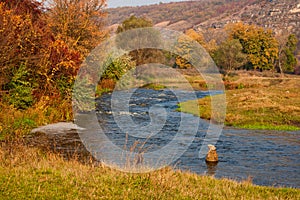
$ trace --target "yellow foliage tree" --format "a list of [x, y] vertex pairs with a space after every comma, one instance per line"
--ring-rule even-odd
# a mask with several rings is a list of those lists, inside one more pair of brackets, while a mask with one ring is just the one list
[[190, 29], [185, 32], [186, 35], [196, 41], [210, 54], [211, 54], [217, 49], [217, 45], [215, 39], [205, 39], [205, 38], [202, 33], [198, 32], [197, 33], [194, 29]]
[[243, 52], [247, 54], [248, 59], [251, 65], [254, 69], [267, 70], [275, 70], [275, 63], [278, 58], [278, 43], [273, 34], [272, 30], [262, 28], [255, 25], [248, 25], [240, 22], [238, 23], [230, 24], [226, 26], [226, 30], [230, 33], [229, 34], [230, 39], [238, 39], [243, 47]]
[[51, 31], [53, 38], [51, 42], [49, 42], [44, 58], [42, 61], [42, 67], [40, 71], [41, 76], [43, 76], [45, 81], [44, 87], [51, 92], [55, 91], [64, 97], [70, 98], [73, 83], [75, 79], [79, 68], [82, 61], [88, 54], [94, 48], [105, 39], [108, 33], [104, 27], [104, 23], [103, 19], [106, 15], [103, 9], [105, 5], [105, 0], [53, 0], [49, 2], [50, 6], [49, 12], [46, 13], [45, 18], [47, 22], [47, 26]]
[[196, 41], [201, 45], [205, 45], [205, 39], [203, 35], [203, 34], [197, 32], [193, 29], [189, 29], [184, 33], [192, 39]]
[[191, 55], [190, 55], [192, 51], [191, 46], [192, 42], [195, 41], [200, 44], [203, 48], [211, 54], [211, 53], [215, 51], [217, 46], [215, 40], [211, 40], [208, 42], [206, 42], [204, 37], [203, 34], [199, 33], [192, 29], [190, 29], [185, 32], [185, 36], [180, 37], [178, 41], [178, 45], [176, 47], [177, 52], [180, 52], [182, 56], [176, 56], [176, 61], [175, 59], [176, 66], [178, 66], [180, 68], [189, 68], [193, 65], [187, 61], [191, 59]]
[[33, 22], [29, 14], [23, 15], [16, 14], [13, 10], [7, 8], [4, 3], [0, 3], [0, 62], [0, 86], [6, 83], [10, 79], [9, 75], [13, 69], [19, 66], [24, 63], [30, 67], [36, 63], [36, 60], [39, 55], [40, 49], [41, 40], [43, 33], [37, 27]]
[[108, 33], [104, 29], [104, 23], [103, 18], [106, 14], [103, 9], [105, 5], [106, 0], [52, 0], [50, 4], [50, 10], [48, 14], [48, 25], [51, 29], [56, 39], [64, 41], [68, 46], [70, 48], [74, 50], [78, 50], [83, 56], [87, 55], [91, 49], [95, 48], [105, 37]]
[[193, 41], [192, 39], [185, 36], [180, 36], [177, 42], [176, 48], [176, 52], [183, 56], [181, 56], [177, 55], [176, 58], [175, 62], [176, 66], [180, 68], [181, 69], [185, 69], [193, 67], [189, 61], [191, 58], [191, 54], [190, 54], [192, 50], [191, 48], [191, 44]]

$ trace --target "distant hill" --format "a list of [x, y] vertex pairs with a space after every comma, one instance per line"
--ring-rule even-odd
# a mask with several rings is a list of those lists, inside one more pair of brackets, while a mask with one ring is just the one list
[[[175, 29], [181, 31], [190, 28], [207, 20], [218, 16], [225, 13], [229, 15], [234, 13], [238, 11], [248, 5], [251, 5], [260, 1], [254, 0], [238, 0], [240, 1], [232, 0], [200, 0], [196, 1], [189, 1], [169, 3], [165, 3], [154, 5], [134, 7], [126, 7], [107, 9], [108, 13], [108, 25], [120, 24], [123, 20], [129, 17], [130, 15], [141, 16], [148, 18], [152, 20], [154, 24], [158, 24], [164, 22], [166, 27], [171, 26]], [[182, 24], [179, 27], [176, 23]]]
[[272, 29], [276, 32], [280, 32], [284, 30], [300, 35], [300, 0], [268, 0], [266, 1], [261, 1], [246, 5], [246, 6], [236, 12], [232, 13], [233, 12], [224, 13], [216, 17], [196, 25], [197, 28], [207, 28], [211, 27], [216, 28], [221, 28], [225, 25], [231, 22], [243, 21], [249, 24], [255, 24], [263, 27]]
[[[266, 28], [270, 28], [277, 33], [284, 31], [296, 34], [299, 40], [300, 40], [300, 0], [200, 0], [196, 1], [187, 1], [181, 2], [160, 4], [147, 6], [133, 7], [127, 7], [108, 9], [108, 25], [115, 27], [131, 15], [142, 16], [152, 20], [156, 26], [182, 31], [192, 28], [198, 31], [202, 31], [207, 37], [211, 37], [209, 30], [215, 30], [214, 32], [222, 28], [228, 23], [242, 21], [249, 24], [255, 24]], [[298, 60], [300, 60], [300, 42], [298, 44]]]

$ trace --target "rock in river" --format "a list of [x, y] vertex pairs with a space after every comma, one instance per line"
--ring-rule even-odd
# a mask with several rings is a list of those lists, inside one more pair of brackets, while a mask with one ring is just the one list
[[93, 162], [95, 161], [91, 155], [86, 149], [81, 140], [77, 132], [77, 130], [83, 129], [72, 122], [58, 122], [60, 123], [51, 124], [39, 127], [32, 130], [30, 135], [26, 136], [25, 138], [29, 146], [37, 147], [45, 150], [49, 150], [54, 152], [59, 153], [66, 159], [76, 158], [80, 161], [87, 163]]
[[216, 149], [217, 148], [213, 145], [208, 144], [210, 145], [208, 145], [209, 150], [206, 157], [206, 162], [218, 162], [218, 155]]

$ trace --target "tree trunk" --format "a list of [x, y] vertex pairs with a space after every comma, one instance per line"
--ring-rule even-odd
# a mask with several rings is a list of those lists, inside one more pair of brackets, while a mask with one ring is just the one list
[[279, 54], [278, 61], [278, 65], [279, 71], [281, 75], [282, 77], [284, 73], [283, 74], [283, 70], [281, 64], [280, 56]]

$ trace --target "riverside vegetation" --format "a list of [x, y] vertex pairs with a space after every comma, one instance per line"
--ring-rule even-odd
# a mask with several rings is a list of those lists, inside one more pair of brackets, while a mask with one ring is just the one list
[[[213, 178], [173, 170], [168, 168], [145, 174], [125, 174], [103, 166], [83, 165], [77, 159], [63, 160], [59, 155], [26, 146], [22, 140], [23, 136], [29, 134], [32, 129], [38, 126], [55, 122], [72, 120], [72, 107], [71, 100], [72, 88], [78, 70], [85, 56], [100, 42], [108, 37], [108, 33], [103, 26], [105, 15], [102, 8], [106, 5], [104, 0], [92, 1], [96, 4], [89, 4], [89, 0], [72, 1], [54, 0], [49, 9], [43, 8], [42, 4], [33, 0], [2, 0], [0, 4], [0, 87], [1, 91], [0, 96], [0, 199], [95, 199], [99, 198], [114, 199], [150, 198], [155, 199], [206, 199], [240, 198], [253, 199], [299, 199], [299, 189], [262, 187], [252, 185], [250, 180], [240, 183], [229, 180], [217, 180]], [[126, 71], [148, 60], [147, 51], [134, 51], [115, 61], [108, 67], [104, 77], [100, 78], [97, 95], [101, 95], [102, 91], [109, 91]], [[276, 41], [272, 38], [267, 58], [261, 59], [248, 55], [242, 55], [244, 66], [265, 70], [273, 70], [277, 69], [273, 61], [277, 59]], [[295, 63], [292, 52], [296, 38], [291, 34], [290, 39], [285, 38], [280, 56], [282, 67], [281, 72], [290, 71]], [[236, 34], [229, 38], [237, 46], [236, 51], [244, 51], [239, 41], [247, 39], [247, 45], [255, 41], [256, 37], [268, 37], [271, 33], [261, 31], [249, 33], [249, 37]], [[163, 57], [163, 64], [175, 60], [173, 67], [178, 68], [186, 68], [191, 66], [182, 58], [151, 50], [157, 59]], [[285, 96], [280, 96], [282, 103], [292, 103], [286, 112], [297, 112], [297, 91], [291, 88], [285, 92]], [[212, 55], [219, 48], [212, 43], [203, 44]], [[196, 38], [200, 43], [204, 42], [199, 34], [189, 30], [189, 35]], [[297, 126], [298, 119], [294, 118], [287, 121], [289, 126]], [[219, 68], [238, 68], [237, 62], [233, 65], [224, 65]], [[239, 24], [234, 27], [244, 29], [247, 25]], [[150, 21], [144, 23], [142, 18], [143, 26], [152, 26]], [[226, 56], [220, 47], [219, 57]], [[194, 86], [197, 78], [189, 77]], [[140, 19], [132, 18], [136, 23], [141, 23]], [[151, 85], [158, 90], [161, 86]], [[237, 99], [243, 96], [236, 93]], [[129, 28], [140, 27], [138, 24]], [[228, 43], [224, 43], [225, 49]], [[253, 59], [247, 61], [247, 57]], [[232, 121], [238, 122], [237, 118]]]
[[[299, 93], [300, 83], [300, 77], [291, 75], [284, 77], [275, 77], [269, 76], [277, 74], [268, 73], [269, 77], [263, 76], [263, 73], [240, 72], [231, 77], [227, 77], [225, 82], [226, 92], [225, 91], [227, 108], [225, 121], [225, 125], [241, 128], [252, 129], [279, 130], [292, 130], [290, 131], [300, 130], [300, 97]], [[184, 112], [190, 113], [201, 117], [205, 119], [211, 119], [211, 101], [209, 96], [198, 100], [193, 100], [180, 103], [178, 110]], [[218, 119], [214, 119], [213, 120], [218, 121]]]

